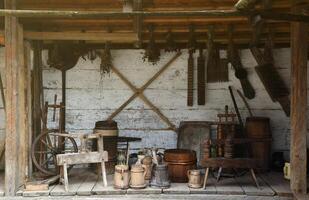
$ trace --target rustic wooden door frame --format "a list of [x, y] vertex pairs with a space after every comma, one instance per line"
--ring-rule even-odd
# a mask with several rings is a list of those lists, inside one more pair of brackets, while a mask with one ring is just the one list
[[[14, 196], [21, 185], [23, 185], [27, 179], [28, 169], [28, 160], [29, 158], [28, 153], [30, 125], [29, 118], [29, 104], [30, 106], [29, 89], [30, 67], [27, 62], [29, 58], [27, 58], [29, 46], [25, 45], [24, 40], [23, 27], [19, 22], [17, 17], [9, 16], [5, 16], [5, 66], [6, 70], [5, 74], [6, 78], [6, 110], [5, 108], [6, 118], [5, 157], [5, 196]], [[5, 9], [16, 9], [17, 0], [5, 0]]]
[[138, 97], [156, 113], [161, 119], [163, 121], [169, 126], [168, 129], [176, 131], [176, 126], [157, 108], [143, 93], [151, 83], [155, 80], [181, 55], [181, 52], [177, 52], [177, 54], [168, 62], [150, 79], [145, 83], [142, 87], [138, 88], [133, 85], [118, 69], [113, 66], [112, 71], [119, 76], [119, 78], [135, 93], [124, 103], [114, 112], [108, 117], [108, 120], [111, 120], [116, 116], [131, 102], [137, 97]]
[[[304, 195], [307, 193], [307, 126], [307, 114], [306, 110], [307, 106], [307, 74], [308, 46], [307, 42], [303, 42], [308, 35], [308, 24], [301, 22], [293, 22], [291, 25], [291, 52], [292, 54], [291, 59], [292, 63], [291, 68], [291, 141], [290, 146], [291, 168], [291, 189], [294, 194], [296, 199], [301, 199], [297, 197], [299, 194]], [[309, 5], [306, 0], [292, 0], [292, 12], [297, 13], [305, 12], [304, 8]]]

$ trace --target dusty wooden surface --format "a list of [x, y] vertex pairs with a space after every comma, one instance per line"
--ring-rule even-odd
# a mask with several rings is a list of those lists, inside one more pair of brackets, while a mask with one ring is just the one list
[[270, 199], [275, 198], [279, 199], [284, 197], [289, 198], [293, 196], [289, 187], [289, 181], [284, 180], [282, 175], [278, 173], [269, 173], [258, 176], [259, 184], [260, 182], [261, 189], [257, 189], [249, 173], [242, 177], [230, 178], [222, 178], [217, 184], [211, 173], [209, 176], [209, 180], [205, 189], [189, 189], [186, 183], [172, 183], [171, 187], [167, 189], [164, 189], [149, 187], [139, 190], [135, 189], [119, 190], [113, 188], [113, 176], [108, 174], [108, 186], [104, 188], [101, 178], [97, 176], [94, 172], [83, 171], [73, 169], [73, 170], [69, 178], [69, 192], [65, 192], [64, 185], [57, 184], [50, 187], [48, 191], [20, 191], [18, 195], [27, 197], [48, 196], [90, 196], [105, 195], [105, 197], [116, 195], [120, 197], [125, 195], [129, 196], [140, 195], [177, 195], [185, 196], [190, 195], [192, 197], [195, 195], [203, 195], [209, 197], [213, 195], [228, 195], [233, 198], [237, 199], [237, 196], [242, 196], [248, 198]]

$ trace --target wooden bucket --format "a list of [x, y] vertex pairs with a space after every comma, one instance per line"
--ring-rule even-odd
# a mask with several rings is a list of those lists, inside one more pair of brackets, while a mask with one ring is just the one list
[[193, 188], [201, 188], [202, 186], [202, 181], [201, 172], [198, 170], [188, 170], [188, 173], [187, 171], [189, 181], [188, 182], [188, 187]]
[[246, 120], [246, 133], [249, 139], [268, 139], [268, 141], [258, 142], [254, 142], [250, 144], [251, 156], [259, 161], [258, 163], [258, 167], [261, 171], [265, 171], [269, 170], [270, 165], [271, 145], [271, 137], [270, 119], [265, 117], [248, 117]]
[[141, 165], [133, 165], [131, 168], [131, 172], [130, 187], [133, 188], [138, 189], [142, 189], [146, 187], [147, 185], [145, 179], [146, 172], [145, 170], [145, 166]]
[[114, 183], [114, 188], [119, 189], [128, 189], [129, 187], [129, 167], [126, 165], [117, 165], [115, 166]]
[[196, 168], [196, 166], [197, 160], [195, 151], [182, 149], [169, 149], [171, 150], [166, 150], [164, 153], [164, 160], [168, 165], [168, 169], [169, 177], [172, 182], [183, 183], [188, 182], [187, 170], [191, 170]]

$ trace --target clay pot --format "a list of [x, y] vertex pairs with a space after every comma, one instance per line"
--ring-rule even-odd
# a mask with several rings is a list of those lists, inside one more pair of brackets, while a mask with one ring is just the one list
[[127, 165], [117, 165], [115, 166], [114, 183], [114, 188], [119, 189], [128, 189], [129, 185], [129, 169]]
[[145, 166], [141, 165], [133, 165], [131, 168], [131, 174], [130, 187], [133, 188], [137, 189], [141, 189], [146, 187], [145, 176], [146, 175]]
[[191, 188], [201, 188], [202, 186], [202, 181], [201, 174], [199, 170], [188, 170], [187, 173], [189, 181], [188, 182], [188, 186]]

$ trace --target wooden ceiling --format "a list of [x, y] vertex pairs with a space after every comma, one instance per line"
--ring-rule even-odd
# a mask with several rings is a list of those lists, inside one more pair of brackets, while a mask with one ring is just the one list
[[[246, 17], [144, 17], [142, 20], [141, 30], [142, 40], [145, 44], [149, 38], [148, 28], [151, 23], [155, 28], [155, 39], [160, 43], [164, 43], [168, 29], [172, 31], [177, 43], [185, 44], [188, 40], [189, 36], [189, 26], [193, 24], [196, 31], [196, 36], [198, 40], [204, 43], [207, 39], [207, 32], [209, 25], [215, 25], [215, 41], [223, 45], [228, 44], [228, 35], [227, 33], [228, 25], [233, 24], [235, 32], [234, 37], [236, 43], [244, 46], [250, 43], [252, 36], [252, 29]], [[136, 34], [135, 22], [137, 18], [133, 18], [93, 19], [67, 19], [55, 18], [51, 19], [47, 18], [28, 18], [20, 19], [26, 31], [53, 32], [101, 32], [116, 34]], [[123, 0], [19, 0], [17, 9], [34, 10], [64, 10], [119, 11], [123, 11]], [[237, 0], [144, 0], [142, 7], [143, 11], [163, 11], [220, 10], [233, 10]], [[287, 46], [290, 42], [290, 26], [288, 22], [268, 20], [268, 24], [272, 27], [276, 45]], [[291, 11], [290, 0], [275, 0], [272, 4], [272, 9], [277, 12], [286, 13]], [[266, 34], [263, 34], [262, 41], [266, 38]], [[257, 8], [263, 8], [260, 4]], [[130, 43], [128, 40], [122, 43]]]

